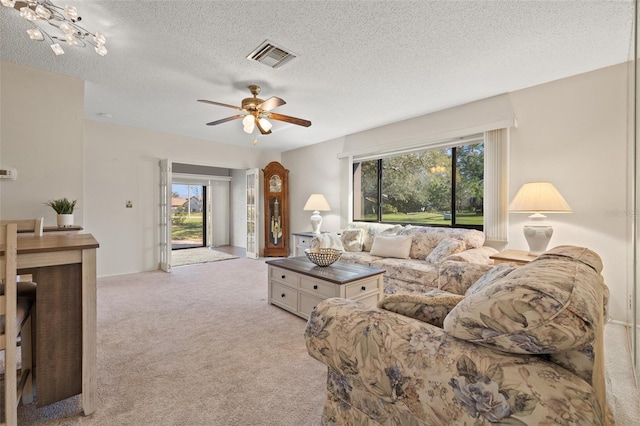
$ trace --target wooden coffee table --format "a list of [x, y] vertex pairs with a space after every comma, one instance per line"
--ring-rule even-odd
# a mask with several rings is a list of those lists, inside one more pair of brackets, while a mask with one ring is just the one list
[[386, 270], [339, 261], [329, 266], [321, 267], [313, 264], [306, 256], [268, 260], [268, 303], [275, 305], [306, 319], [310, 316], [311, 312], [319, 302], [328, 298], [339, 297], [359, 301], [374, 307], [383, 296], [383, 275]]

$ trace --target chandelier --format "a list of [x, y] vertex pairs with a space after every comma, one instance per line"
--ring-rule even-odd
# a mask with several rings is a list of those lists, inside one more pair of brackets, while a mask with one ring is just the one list
[[[104, 45], [106, 41], [105, 36], [99, 32], [92, 33], [78, 24], [82, 19], [74, 6], [67, 5], [63, 8], [55, 5], [49, 0], [0, 0], [1, 4], [8, 8], [12, 8], [19, 12], [20, 16], [30, 23], [34, 27], [26, 31], [31, 39], [37, 41], [44, 41], [46, 36], [51, 42], [51, 48], [56, 55], [63, 55], [64, 51], [59, 42], [63, 42], [71, 46], [87, 47], [87, 44], [92, 45], [97, 53], [101, 56], [107, 55], [107, 50]], [[43, 24], [47, 23], [51, 27], [59, 34], [50, 34], [51, 29]]]

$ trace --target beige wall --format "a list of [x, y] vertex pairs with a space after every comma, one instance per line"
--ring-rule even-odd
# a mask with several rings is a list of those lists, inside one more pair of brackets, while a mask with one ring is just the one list
[[[508, 97], [519, 127], [511, 132], [509, 164], [509, 198], [513, 196], [523, 183], [536, 180], [549, 180], [558, 188], [573, 208], [573, 214], [547, 215], [555, 230], [550, 245], [572, 244], [590, 247], [602, 256], [605, 267], [603, 274], [611, 292], [610, 313], [614, 319], [627, 322], [627, 283], [630, 278], [629, 235], [628, 194], [629, 172], [627, 164], [627, 83], [628, 65], [623, 64], [510, 93]], [[347, 212], [348, 188], [345, 169], [335, 157], [346, 147], [366, 147], [363, 133], [320, 144], [282, 153], [283, 162], [297, 175], [292, 186], [292, 231], [309, 229], [307, 214], [300, 208], [310, 193], [318, 191], [331, 195], [332, 212]], [[367, 131], [366, 136], [377, 145], [384, 145], [381, 136], [389, 133], [389, 127], [393, 127], [395, 144], [404, 139], [415, 145], [415, 125], [431, 122], [433, 115], [407, 120], [406, 134], [398, 123]], [[526, 249], [527, 245], [521, 230], [527, 215], [510, 214], [509, 242], [505, 248]], [[449, 119], [459, 114], [460, 122], [468, 121], [470, 112], [482, 110], [463, 106], [446, 111]], [[331, 220], [331, 228], [338, 226], [339, 222]], [[487, 100], [487, 108], [497, 99]], [[482, 107], [482, 100], [473, 104]], [[448, 128], [456, 126], [454, 119]]]
[[79, 200], [75, 212], [75, 223], [80, 225], [84, 223], [83, 174], [83, 143], [84, 83], [79, 80], [26, 67], [7, 62], [0, 62], [0, 105], [1, 116], [0, 139], [1, 143], [0, 166], [16, 168], [18, 179], [14, 181], [6, 180], [0, 181], [0, 218], [12, 219], [44, 216], [46, 226], [56, 224], [56, 213], [42, 203], [51, 199], [65, 197]]
[[[92, 232], [101, 245], [98, 261], [98, 276], [104, 276], [158, 269], [159, 221], [158, 214], [159, 198], [159, 160], [166, 158], [173, 162], [239, 169], [263, 167], [270, 161], [280, 161], [280, 153], [239, 147], [151, 131], [85, 120], [85, 143], [86, 229]], [[236, 209], [230, 213], [231, 218], [240, 217], [245, 213]], [[133, 209], [124, 208], [127, 200], [133, 201]]]

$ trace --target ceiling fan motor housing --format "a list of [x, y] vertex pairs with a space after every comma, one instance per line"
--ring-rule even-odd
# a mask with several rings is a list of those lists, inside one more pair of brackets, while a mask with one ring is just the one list
[[246, 98], [242, 100], [242, 109], [245, 109], [251, 111], [257, 111], [257, 106], [265, 101], [261, 99], [256, 97], [252, 97], [250, 98]]

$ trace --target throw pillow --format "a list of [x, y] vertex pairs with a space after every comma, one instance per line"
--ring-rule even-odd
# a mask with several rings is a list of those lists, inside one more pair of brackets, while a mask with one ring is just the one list
[[492, 268], [484, 274], [473, 284], [469, 287], [465, 293], [465, 295], [471, 295], [477, 293], [481, 291], [486, 287], [492, 285], [496, 281], [504, 277], [517, 268], [514, 264], [508, 263], [501, 263]]
[[361, 252], [363, 247], [362, 242], [362, 229], [348, 229], [343, 231], [342, 230], [341, 238], [345, 251], [350, 252]]
[[370, 253], [372, 255], [383, 257], [392, 258], [408, 259], [410, 251], [412, 239], [411, 236], [397, 235], [393, 236], [381, 235], [376, 235], [373, 241]]
[[458, 261], [472, 263], [483, 264], [488, 265], [493, 263], [492, 259], [490, 259], [490, 256], [498, 253], [498, 250], [488, 246], [482, 246], [482, 247], [465, 250], [460, 252], [449, 255], [446, 260]]
[[438, 327], [442, 327], [443, 321], [449, 311], [461, 301], [465, 297], [438, 290], [433, 290], [423, 294], [396, 294], [388, 295], [378, 303], [378, 307], [434, 325]]
[[458, 253], [462, 251], [466, 248], [464, 241], [451, 238], [443, 238], [438, 244], [425, 259], [428, 263], [432, 263], [436, 264], [442, 262], [444, 258], [455, 253]]

